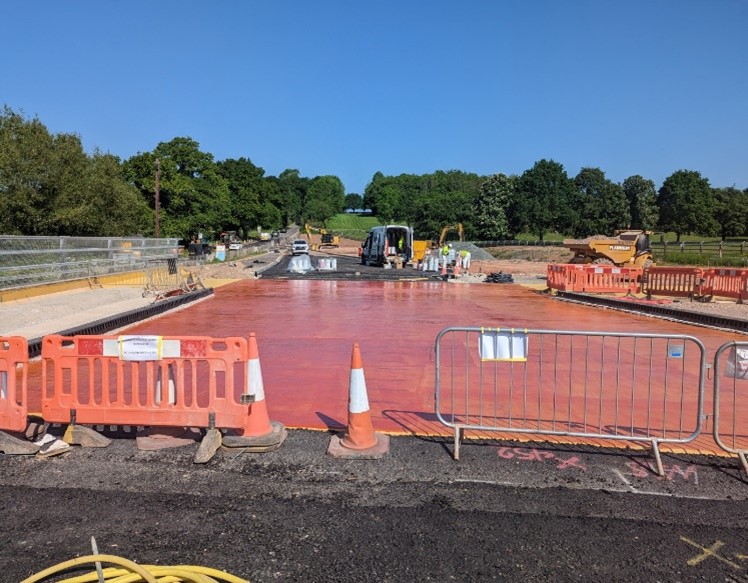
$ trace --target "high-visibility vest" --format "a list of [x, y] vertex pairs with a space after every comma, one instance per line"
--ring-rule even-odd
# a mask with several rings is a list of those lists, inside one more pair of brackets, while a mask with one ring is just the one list
[[449, 255], [449, 248], [446, 244], [442, 249], [442, 254], [446, 256]]

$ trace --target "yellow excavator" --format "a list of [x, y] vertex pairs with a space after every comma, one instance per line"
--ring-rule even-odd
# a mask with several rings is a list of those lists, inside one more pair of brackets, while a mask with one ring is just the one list
[[310, 223], [305, 223], [305, 229], [310, 248], [315, 249], [320, 249], [324, 247], [338, 248], [340, 244], [340, 238], [338, 235], [334, 235], [328, 232], [326, 228], [321, 228], [317, 229], [320, 234], [320, 242], [318, 245], [313, 243], [312, 230], [314, 228]]
[[447, 233], [454, 230], [457, 230], [460, 243], [463, 242], [464, 238], [463, 231], [463, 227], [462, 223], [458, 223], [455, 225], [449, 225], [442, 228], [438, 242], [437, 246], [440, 247], [442, 246], [445, 240]]

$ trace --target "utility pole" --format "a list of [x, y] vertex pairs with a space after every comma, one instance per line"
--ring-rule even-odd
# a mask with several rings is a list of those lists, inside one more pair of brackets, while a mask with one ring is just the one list
[[156, 158], [155, 163], [155, 211], [154, 230], [155, 238], [159, 238], [159, 190], [160, 168], [160, 162], [159, 158]]

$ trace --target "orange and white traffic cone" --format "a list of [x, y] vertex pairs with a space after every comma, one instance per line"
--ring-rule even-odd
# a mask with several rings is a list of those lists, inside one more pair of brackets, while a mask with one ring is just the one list
[[255, 333], [249, 335], [246, 383], [246, 392], [242, 397], [248, 404], [248, 415], [243, 429], [238, 432], [233, 432], [223, 437], [222, 444], [226, 447], [235, 447], [248, 448], [251, 452], [270, 451], [280, 446], [285, 439], [287, 433], [283, 424], [271, 421], [268, 414], [265, 396], [258, 349]]
[[337, 458], [352, 459], [379, 459], [389, 452], [389, 436], [379, 433], [375, 433], [373, 429], [359, 344], [354, 342], [352, 354], [349, 387], [348, 412], [348, 424], [344, 437], [332, 435], [327, 454]]

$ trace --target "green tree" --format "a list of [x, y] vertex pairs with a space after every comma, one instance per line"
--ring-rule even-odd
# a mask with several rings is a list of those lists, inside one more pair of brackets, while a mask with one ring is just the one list
[[556, 230], [567, 231], [573, 223], [570, 201], [574, 186], [562, 165], [552, 160], [543, 159], [535, 163], [534, 167], [525, 171], [517, 181], [516, 194], [508, 213], [510, 223], [516, 230], [527, 230], [538, 235], [539, 239], [543, 241], [545, 233]]
[[301, 224], [303, 220], [303, 211], [307, 193], [310, 183], [308, 178], [301, 177], [299, 171], [295, 169], [285, 169], [279, 176], [277, 180], [278, 191], [283, 202], [281, 209], [283, 217], [282, 221], [286, 224], [294, 223]]
[[577, 211], [573, 215], [572, 224], [570, 232], [575, 236], [582, 237], [598, 234], [612, 235], [616, 229], [624, 229], [630, 224], [631, 220], [628, 201], [621, 187], [607, 179], [600, 168], [582, 168], [574, 180], [575, 193], [571, 198], [573, 208]]
[[[217, 163], [218, 173], [226, 180], [231, 204], [231, 219], [223, 226], [223, 230], [236, 230], [246, 237], [257, 225], [274, 228], [280, 225], [279, 215], [272, 224], [263, 222], [268, 213], [264, 205], [269, 204], [265, 193], [267, 186], [263, 178], [264, 170], [256, 166], [248, 159], [243, 157], [238, 159], [228, 159]], [[270, 214], [274, 216], [280, 212]]]
[[374, 215], [379, 216], [377, 205], [377, 200], [385, 182], [385, 178], [382, 172], [376, 171], [371, 180], [366, 186], [363, 197], [363, 202], [364, 208], [371, 209]]
[[0, 232], [21, 235], [100, 236], [118, 236], [141, 231], [147, 216], [147, 208], [137, 191], [128, 185], [124, 179], [119, 161], [116, 157], [95, 152], [91, 157], [84, 152], [80, 138], [73, 134], [50, 134], [45, 126], [36, 118], [29, 120], [5, 106], [0, 117]]
[[318, 176], [312, 180], [308, 190], [305, 203], [304, 214], [307, 219], [313, 222], [322, 223], [334, 215], [342, 211], [345, 200], [344, 187], [340, 179], [336, 176]]
[[124, 180], [121, 161], [114, 155], [102, 153], [96, 150], [90, 160], [84, 188], [85, 193], [80, 220], [79, 234], [86, 236], [126, 236], [145, 233], [149, 230], [153, 216], [146, 202], [135, 188]]
[[748, 190], [742, 191], [734, 186], [725, 188], [717, 188], [713, 190], [715, 202], [714, 213], [715, 219], [719, 225], [719, 230], [722, 241], [729, 237], [742, 236], [748, 234]]
[[377, 195], [376, 208], [376, 214], [380, 221], [384, 223], [391, 223], [396, 219], [398, 210], [400, 205], [400, 191], [395, 184], [388, 182], [382, 186]]
[[657, 226], [659, 219], [659, 211], [657, 203], [657, 195], [654, 182], [646, 179], [639, 175], [633, 175], [624, 180], [622, 187], [629, 204], [631, 219], [631, 229], [651, 230]]
[[363, 209], [363, 198], [360, 194], [354, 193], [349, 193], [345, 195], [345, 200], [344, 207], [347, 209]]
[[160, 235], [187, 239], [200, 232], [217, 234], [222, 231], [226, 225], [235, 224], [227, 181], [220, 174], [211, 154], [200, 151], [198, 143], [188, 137], [179, 137], [167, 142], [159, 143], [153, 152], [137, 154], [125, 162], [125, 175], [139, 190], [153, 209], [154, 203], [155, 164], [158, 159], [160, 170]]
[[415, 206], [415, 220], [413, 225], [416, 236], [425, 239], [438, 237], [442, 228], [447, 225], [452, 225], [460, 222], [468, 225], [466, 232], [472, 224], [472, 213], [466, 213], [464, 209], [471, 209], [474, 198], [472, 193], [456, 191], [437, 191], [427, 196], [420, 197]]
[[659, 191], [658, 202], [660, 214], [660, 226], [663, 231], [674, 231], [679, 242], [682, 234], [694, 234], [712, 236], [718, 232], [719, 226], [714, 217], [715, 200], [709, 181], [696, 171], [678, 170], [666, 179]]
[[484, 240], [499, 240], [511, 238], [513, 234], [510, 229], [506, 213], [514, 195], [515, 179], [500, 173], [488, 177], [482, 184], [478, 195], [475, 201], [475, 215], [474, 224], [477, 238]]

